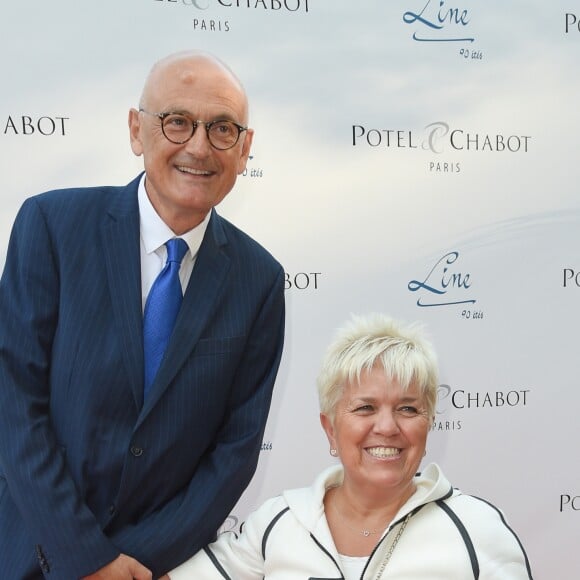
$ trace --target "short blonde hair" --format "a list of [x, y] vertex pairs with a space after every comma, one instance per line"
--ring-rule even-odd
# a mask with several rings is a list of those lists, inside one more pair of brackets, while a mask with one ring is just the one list
[[412, 385], [417, 388], [426, 406], [430, 419], [434, 419], [438, 384], [438, 372], [436, 356], [431, 344], [425, 339], [421, 326], [416, 323], [406, 325], [382, 314], [371, 314], [364, 316], [353, 316], [349, 322], [338, 331], [324, 358], [317, 382], [320, 411], [333, 419], [336, 406], [342, 395], [346, 385], [360, 382], [361, 374], [378, 366], [383, 368], [388, 379], [396, 379], [404, 390]]

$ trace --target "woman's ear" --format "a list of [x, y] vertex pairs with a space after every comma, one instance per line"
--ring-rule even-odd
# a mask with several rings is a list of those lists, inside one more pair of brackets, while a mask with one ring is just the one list
[[334, 433], [334, 429], [332, 421], [330, 417], [324, 413], [320, 413], [320, 421], [328, 439], [331, 448], [336, 450], [336, 442]]

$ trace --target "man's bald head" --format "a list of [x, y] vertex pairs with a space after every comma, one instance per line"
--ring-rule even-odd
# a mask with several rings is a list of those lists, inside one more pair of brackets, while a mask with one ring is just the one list
[[196, 50], [188, 50], [171, 54], [157, 61], [152, 67], [145, 81], [140, 100], [140, 107], [146, 108], [152, 96], [158, 92], [159, 88], [165, 86], [168, 80], [178, 81], [185, 90], [188, 85], [193, 86], [197, 77], [201, 75], [213, 75], [217, 79], [221, 78], [221, 82], [231, 84], [230, 91], [232, 87], [238, 91], [244, 108], [243, 124], [248, 124], [248, 101], [245, 89], [240, 80], [228, 65], [212, 54]]

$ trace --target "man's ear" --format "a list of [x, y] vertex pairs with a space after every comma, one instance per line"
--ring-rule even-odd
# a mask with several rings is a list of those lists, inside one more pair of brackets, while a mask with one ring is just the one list
[[129, 112], [128, 119], [128, 124], [129, 128], [131, 149], [136, 156], [142, 155], [143, 151], [143, 147], [141, 139], [141, 125], [140, 120], [139, 113], [135, 108], [131, 108]]
[[250, 154], [251, 146], [253, 140], [254, 130], [252, 129], [247, 129], [245, 132], [244, 139], [241, 152], [240, 157], [238, 161], [238, 175], [242, 174], [245, 171], [248, 159]]

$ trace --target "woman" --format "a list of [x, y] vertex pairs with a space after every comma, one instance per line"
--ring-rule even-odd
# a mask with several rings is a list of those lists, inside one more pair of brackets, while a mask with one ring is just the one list
[[310, 488], [290, 490], [266, 502], [248, 518], [239, 537], [231, 533], [221, 534], [217, 541], [169, 574], [171, 580], [205, 579], [356, 580], [387, 578], [412, 580], [532, 579], [529, 563], [523, 547], [498, 510], [486, 502], [453, 489], [438, 466], [431, 463], [421, 474], [417, 474], [434, 414], [438, 381], [436, 360], [430, 345], [415, 327], [402, 325], [380, 314], [365, 318], [356, 318], [340, 332], [327, 353], [318, 381], [321, 422], [330, 443], [330, 453], [342, 462], [322, 472]]

